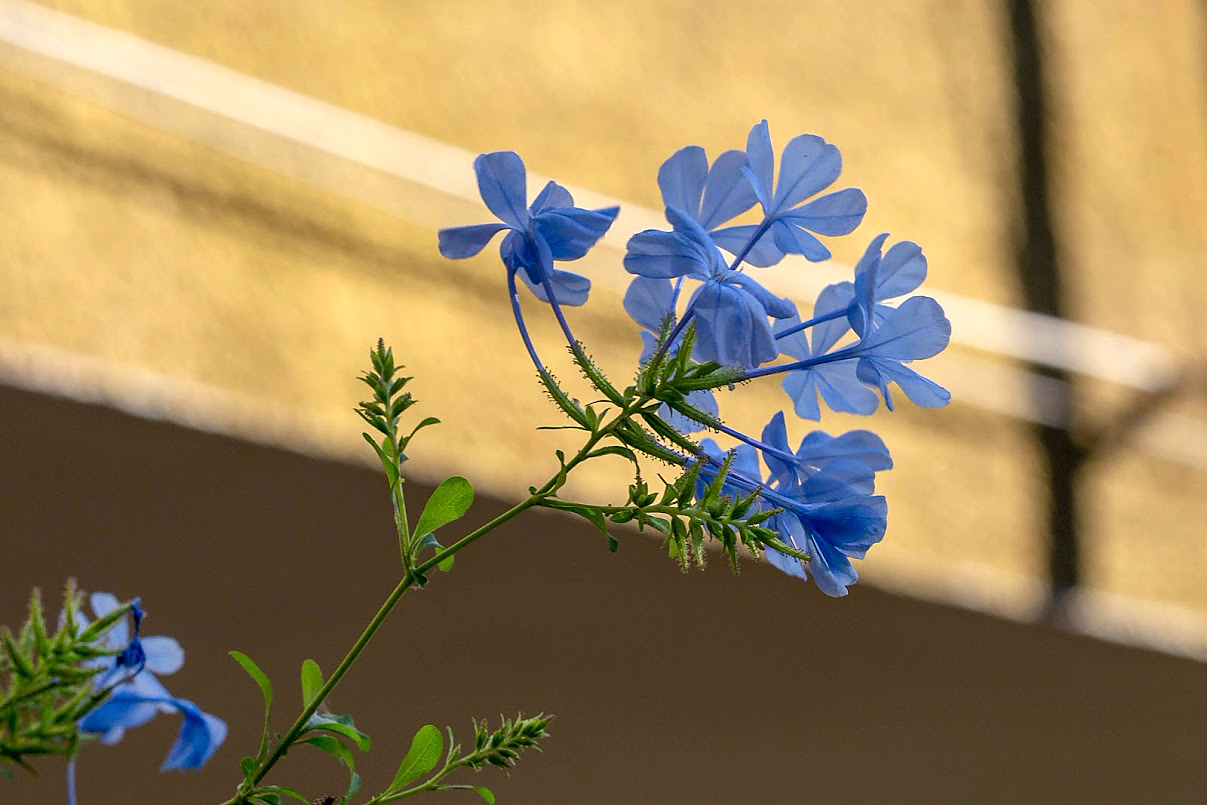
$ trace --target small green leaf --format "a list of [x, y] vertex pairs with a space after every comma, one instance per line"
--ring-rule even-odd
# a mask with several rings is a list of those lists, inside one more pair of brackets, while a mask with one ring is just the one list
[[454, 565], [455, 555], [450, 555], [437, 564], [440, 571], [447, 573], [451, 571]]
[[270, 709], [273, 699], [273, 690], [269, 679], [254, 662], [251, 658], [239, 651], [232, 651], [228, 653], [245, 671], [256, 683], [260, 688], [264, 698], [266, 711]]
[[350, 749], [343, 742], [330, 735], [320, 734], [311, 736], [296, 743], [310, 745], [337, 758], [341, 763], [347, 767], [350, 773], [355, 772], [355, 761]]
[[254, 772], [256, 764], [256, 760], [249, 756], [244, 756], [240, 762], [240, 766], [245, 778], [250, 778], [251, 774]]
[[293, 789], [282, 786], [267, 786], [258, 790], [267, 801], [269, 797], [276, 797], [278, 802], [281, 795], [286, 796], [304, 803], [312, 802], [305, 796]]
[[561, 504], [559, 501], [559, 505], [555, 508], [573, 513], [587, 520], [598, 528], [605, 537], [609, 536], [605, 519], [601, 511], [597, 508], [591, 506], [574, 504]]
[[633, 451], [620, 445], [610, 445], [597, 449], [588, 454], [587, 459], [610, 455], [617, 455], [627, 459], [636, 466], [639, 466], [637, 458]]
[[409, 783], [430, 772], [435, 766], [443, 752], [443, 737], [439, 729], [432, 725], [425, 725], [414, 736], [411, 747], [401, 764], [388, 790], [397, 791]]
[[397, 468], [393, 461], [384, 449], [367, 433], [362, 433], [363, 438], [373, 447], [386, 472], [391, 488], [397, 484], [399, 477]]
[[475, 787], [473, 790], [489, 805], [494, 805], [495, 801], [495, 797], [489, 788], [481, 787]]
[[301, 683], [303, 699], [303, 707], [309, 706], [318, 694], [323, 684], [322, 672], [316, 662], [310, 659], [306, 659], [301, 666]]
[[424, 536], [459, 518], [468, 510], [473, 500], [473, 490], [470, 482], [459, 476], [453, 476], [441, 483], [429, 499], [416, 525], [412, 536], [416, 538]]
[[309, 732], [329, 732], [349, 739], [362, 751], [368, 751], [371, 743], [369, 737], [355, 727], [352, 717], [347, 715], [337, 716], [317, 714], [312, 715], [306, 726]]

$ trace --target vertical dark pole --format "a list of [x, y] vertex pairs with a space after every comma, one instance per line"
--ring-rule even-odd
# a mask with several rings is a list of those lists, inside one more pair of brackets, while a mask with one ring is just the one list
[[[1043, 59], [1034, 0], [1005, 0], [1012, 41], [1013, 70], [1017, 94], [1016, 116], [1018, 140], [1018, 220], [1015, 235], [1017, 272], [1026, 306], [1037, 312], [1062, 318], [1067, 315], [1058, 250], [1049, 207], [1049, 184], [1046, 151], [1049, 124]], [[1055, 422], [1036, 426], [1036, 435], [1041, 447], [1049, 492], [1046, 511], [1049, 542], [1048, 562], [1053, 605], [1080, 582], [1079, 514], [1077, 493], [1078, 479], [1084, 458], [1071, 431], [1074, 406], [1072, 376], [1064, 370], [1036, 366], [1031, 369], [1038, 374], [1063, 381], [1065, 390]]]

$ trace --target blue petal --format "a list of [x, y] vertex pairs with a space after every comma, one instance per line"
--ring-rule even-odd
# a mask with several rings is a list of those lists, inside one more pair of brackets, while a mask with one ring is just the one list
[[783, 259], [785, 253], [777, 246], [766, 228], [753, 247], [747, 248], [750, 240], [761, 227], [754, 225], [741, 225], [712, 231], [710, 235], [717, 246], [736, 256], [744, 253], [743, 261], [753, 266], [763, 268], [775, 265]]
[[863, 192], [857, 189], [849, 188], [837, 192], [825, 195], [782, 215], [781, 219], [821, 235], [839, 236], [848, 234], [858, 227], [865, 215], [867, 208], [867, 199]]
[[820, 137], [813, 135], [801, 135], [791, 140], [783, 150], [779, 175], [772, 207], [775, 212], [786, 211], [796, 206], [832, 184], [841, 173], [841, 155], [836, 147], [827, 143]]
[[830, 597], [842, 597], [848, 594], [847, 587], [855, 583], [858, 577], [848, 558], [833, 547], [822, 541], [809, 539], [805, 548], [810, 557], [809, 569], [817, 588]]
[[742, 273], [732, 272], [723, 279], [724, 284], [739, 287], [759, 302], [766, 312], [766, 315], [779, 319], [783, 319], [795, 316], [797, 312], [794, 304], [790, 299], [778, 297], [765, 289], [754, 278]]
[[[796, 516], [789, 514], [785, 514], [776, 517], [769, 521], [769, 526], [775, 529], [782, 541], [799, 550], [805, 550], [808, 539], [807, 535]], [[770, 564], [788, 575], [805, 580], [807, 576], [802, 562], [798, 559], [779, 552], [769, 548], [765, 554]]]
[[763, 120], [752, 128], [748, 136], [746, 152], [750, 181], [757, 196], [765, 211], [770, 207], [772, 196], [772, 183], [774, 167], [774, 155], [767, 122]]
[[860, 496], [823, 504], [809, 511], [807, 517], [808, 525], [820, 543], [827, 544], [843, 554], [853, 558], [864, 558], [868, 549], [883, 538], [887, 523], [887, 505], [884, 496]]
[[801, 255], [811, 262], [819, 262], [829, 259], [831, 252], [815, 237], [803, 229], [782, 219], [778, 219], [772, 223], [770, 229], [775, 245], [786, 254], [796, 254]]
[[743, 172], [747, 162], [746, 156], [742, 151], [732, 150], [720, 155], [708, 173], [698, 220], [704, 229], [711, 230], [752, 208], [759, 201], [753, 188]]
[[[814, 355], [826, 354], [850, 331], [849, 320], [843, 316], [815, 325], [810, 330]], [[852, 284], [844, 282], [830, 285], [823, 289], [815, 302], [812, 317], [819, 317], [849, 308]]]
[[201, 768], [212, 756], [223, 742], [227, 733], [227, 725], [219, 718], [202, 712], [191, 702], [181, 699], [175, 699], [172, 704], [184, 717], [181, 729], [176, 740], [160, 768], [161, 771], [178, 770], [195, 770]]
[[878, 386], [889, 410], [894, 410], [888, 387], [890, 382], [896, 382], [909, 399], [920, 407], [929, 408], [943, 407], [950, 402], [950, 392], [910, 368], [895, 361], [872, 358], [861, 358], [858, 363], [858, 377], [868, 384]]
[[781, 386], [794, 402], [794, 410], [798, 417], [815, 421], [820, 419], [820, 409], [817, 402], [818, 394], [830, 410], [839, 413], [847, 413], [866, 416], [874, 413], [879, 404], [879, 397], [857, 378], [855, 360], [830, 363], [788, 372]]
[[821, 431], [814, 431], [803, 439], [796, 453], [801, 460], [814, 466], [823, 467], [836, 460], [853, 460], [861, 462], [874, 470], [886, 470], [892, 467], [891, 457], [882, 439], [874, 433], [866, 430], [855, 430], [834, 438]]
[[665, 279], [682, 276], [692, 276], [706, 280], [711, 274], [712, 263], [708, 256], [701, 253], [699, 247], [677, 233], [654, 230], [647, 230], [634, 235], [628, 242], [626, 255], [623, 261], [624, 268], [633, 274], [650, 278]]
[[[798, 479], [795, 463], [790, 463], [770, 453], [764, 452], [764, 460], [770, 472], [769, 482], [777, 489], [784, 488], [796, 483]], [[791, 449], [788, 444], [785, 419], [782, 412], [777, 412], [763, 430], [761, 437], [762, 442], [778, 450], [790, 453]]]
[[889, 315], [881, 326], [863, 340], [860, 352], [861, 356], [899, 360], [917, 360], [931, 357], [944, 350], [950, 341], [951, 326], [940, 305], [929, 297], [916, 296], [908, 299]]
[[692, 303], [696, 318], [697, 340], [695, 351], [700, 360], [750, 368], [774, 359], [778, 354], [765, 311], [755, 298], [740, 288], [722, 283], [708, 282], [697, 291]]
[[534, 200], [529, 213], [534, 216], [547, 209], [574, 206], [572, 195], [565, 188], [553, 181], [549, 181]]
[[441, 229], [438, 234], [439, 244], [439, 250], [442, 256], [449, 259], [461, 259], [476, 256], [498, 232], [508, 228], [503, 224], [481, 224], [469, 226]]
[[79, 723], [79, 728], [82, 732], [104, 735], [102, 742], [110, 744], [120, 739], [125, 730], [140, 726], [152, 720], [159, 711], [156, 699], [149, 699], [120, 687], [98, 708], [87, 715]]
[[908, 241], [902, 241], [891, 247], [881, 260], [879, 268], [876, 295], [878, 301], [899, 297], [911, 292], [918, 288], [925, 279], [927, 272], [927, 261], [918, 245]]
[[574, 260], [583, 257], [608, 230], [619, 211], [619, 206], [593, 211], [572, 207], [546, 209], [533, 219], [533, 229], [537, 236], [543, 239], [549, 247], [553, 258], [557, 260]]
[[[591, 284], [588, 278], [570, 272], [559, 270], [552, 270], [547, 273], [557, 301], [560, 305], [576, 307], [582, 305], [587, 301]], [[528, 270], [523, 270], [519, 272], [520, 278], [540, 301], [548, 303], [549, 299], [543, 283]]]
[[516, 229], [524, 229], [529, 219], [526, 200], [526, 172], [522, 161], [516, 153], [509, 151], [478, 155], [474, 163], [474, 169], [478, 179], [480, 193], [485, 204], [501, 221]]
[[[128, 623], [123, 619], [114, 624], [104, 635], [102, 642], [106, 648], [114, 650], [121, 650], [129, 643], [130, 639]], [[89, 602], [94, 614], [99, 620], [120, 606], [120, 602], [114, 594], [103, 592], [93, 592], [89, 598]], [[86, 625], [80, 628], [87, 628]]]
[[852, 327], [859, 336], [865, 337], [872, 331], [879, 269], [883, 244], [888, 236], [885, 232], [872, 240], [864, 254], [856, 264], [853, 297], [856, 304], [849, 314], [849, 320]]
[[698, 146], [687, 146], [674, 154], [659, 168], [658, 181], [664, 206], [671, 206], [679, 208], [699, 220], [701, 200], [709, 170], [707, 157], [704, 149]]
[[142, 642], [146, 657], [145, 668], [155, 674], [166, 675], [174, 673], [180, 669], [184, 662], [184, 653], [182, 648], [176, 640], [169, 637], [153, 636], [144, 638]]
[[812, 475], [801, 484], [801, 492], [806, 500], [813, 502], [828, 502], [869, 495], [874, 491], [875, 473], [869, 466], [861, 462], [849, 460], [838, 460], [829, 464], [822, 470]]
[[[759, 466], [757, 449], [748, 445], [739, 445], [735, 450], [735, 459], [731, 466], [731, 471], [753, 481], [761, 483], [761, 474]], [[739, 494], [741, 498], [746, 494]]]
[[654, 333], [660, 332], [663, 320], [670, 311], [674, 297], [673, 283], [668, 280], [638, 276], [630, 283], [623, 300], [623, 307], [633, 320], [642, 327]]

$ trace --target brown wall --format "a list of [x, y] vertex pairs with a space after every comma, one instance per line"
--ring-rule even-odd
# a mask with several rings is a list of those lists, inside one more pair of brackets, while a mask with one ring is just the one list
[[[626, 532], [614, 557], [589, 527], [538, 513], [516, 521], [459, 558], [453, 572], [408, 598], [334, 701], [337, 710], [352, 711], [376, 743], [364, 767], [367, 791], [386, 783], [418, 725], [451, 723], [463, 736], [470, 717], [543, 709], [558, 714], [545, 753], [525, 758], [511, 777], [484, 771], [473, 782], [493, 786], [501, 803], [976, 802], [1202, 802], [1207, 777], [1200, 755], [1207, 739], [1207, 666], [887, 595], [865, 585], [838, 602], [760, 565], [734, 578], [722, 567], [684, 576], [647, 540]], [[239, 756], [254, 746], [260, 695], [224, 653], [236, 647], [254, 656], [277, 682], [281, 729], [298, 701], [297, 668], [305, 656], [330, 669], [396, 577], [394, 541], [382, 481], [369, 472], [126, 416], [111, 410], [5, 390], [0, 395], [4, 442], [0, 455], [0, 621], [14, 623], [31, 583], [52, 592], [71, 574], [87, 588], [141, 596], [149, 614], [146, 633], [175, 635], [185, 646], [189, 661], [167, 686], [228, 719], [233, 733], [205, 772], [158, 775], [176, 726], [165, 719], [131, 733], [119, 748], [87, 747], [79, 764], [82, 803], [217, 803], [234, 787]], [[60, 764], [47, 762], [40, 779], [0, 784], [0, 803], [62, 803]], [[289, 780], [313, 795], [340, 785], [340, 769], [316, 753], [287, 765]], [[499, 511], [500, 503], [486, 499], [466, 519], [473, 524]]]

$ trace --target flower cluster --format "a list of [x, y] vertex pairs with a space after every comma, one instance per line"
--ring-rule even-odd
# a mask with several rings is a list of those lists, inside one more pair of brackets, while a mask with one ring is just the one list
[[[892, 385], [919, 407], [943, 407], [951, 395], [909, 365], [942, 352], [950, 338], [950, 323], [934, 299], [911, 295], [926, 277], [927, 261], [918, 245], [904, 240], [886, 248], [888, 235], [873, 237], [849, 282], [831, 284], [818, 295], [806, 319], [792, 301], [770, 291], [746, 268], [765, 270], [794, 255], [816, 263], [832, 255], [821, 238], [849, 235], [861, 224], [868, 205], [863, 192], [853, 187], [831, 191], [843, 167], [838, 149], [814, 134], [791, 139], [777, 158], [765, 120], [751, 129], [744, 150], [727, 150], [710, 163], [704, 149], [692, 145], [673, 154], [659, 169], [658, 181], [669, 229], [638, 232], [629, 240], [623, 264], [635, 276], [624, 298], [624, 309], [643, 330], [639, 377], [669, 377], [672, 364], [695, 366], [692, 378], [680, 372], [678, 387], [649, 381], [644, 392], [661, 405], [656, 416], [637, 412], [669, 448], [654, 448], [647, 433], [617, 427], [618, 438], [641, 452], [697, 470], [701, 491], [719, 478], [734, 501], [759, 492], [759, 505], [784, 546], [804, 557], [820, 590], [837, 597], [858, 578], [849, 560], [862, 557], [885, 534], [887, 510], [884, 498], [874, 494], [875, 473], [893, 465], [879, 437], [862, 429], [836, 437], [815, 430], [791, 451], [783, 413], [777, 414], [756, 439], [722, 423], [715, 392], [747, 380], [778, 375], [798, 417], [818, 421], [822, 403], [833, 412], [866, 415], [894, 404]], [[515, 318], [528, 352], [547, 386], [551, 383], [527, 332], [513, 280], [517, 274], [553, 311], [581, 368], [612, 403], [625, 403], [637, 391], [619, 393], [596, 378], [560, 307], [586, 301], [589, 280], [554, 268], [554, 261], [581, 258], [611, 226], [617, 208], [593, 211], [575, 208], [568, 192], [551, 182], [527, 208], [523, 163], [513, 152], [482, 155], [474, 162], [483, 199], [502, 222], [441, 230], [440, 250], [448, 258], [476, 255], [496, 232], [510, 230], [502, 246]], [[768, 560], [784, 572], [805, 578], [805, 561], [769, 547]], [[717, 431], [739, 443], [731, 459], [711, 438], [697, 444], [686, 437], [703, 430]]]

